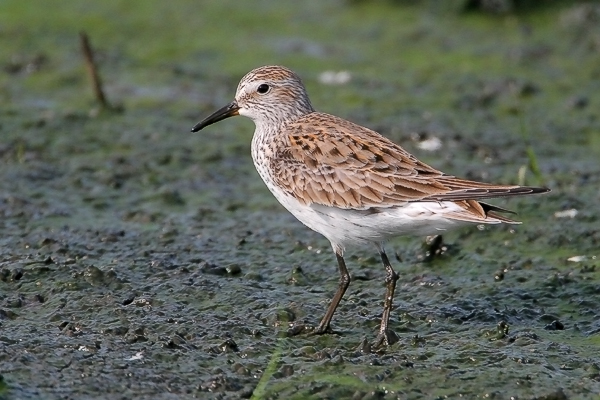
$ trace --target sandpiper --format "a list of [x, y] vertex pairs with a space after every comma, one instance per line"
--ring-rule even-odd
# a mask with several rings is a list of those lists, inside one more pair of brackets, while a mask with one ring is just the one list
[[256, 123], [251, 149], [254, 165], [267, 186], [280, 203], [305, 225], [325, 236], [330, 242], [337, 259], [340, 278], [338, 289], [314, 333], [320, 334], [332, 332], [330, 325], [334, 313], [351, 280], [344, 259], [346, 247], [374, 243], [386, 270], [384, 308], [375, 346], [394, 344], [398, 339], [388, 325], [398, 275], [393, 269], [384, 249], [384, 242], [394, 236], [439, 234], [449, 229], [470, 224], [520, 223], [498, 214], [510, 211], [479, 201], [484, 199], [549, 192], [548, 188], [490, 184], [461, 179], [443, 173], [420, 161], [401, 147], [376, 132], [341, 118], [314, 110], [301, 79], [290, 69], [280, 66], [264, 66], [253, 70], [243, 77], [238, 86], [234, 101], [210, 115], [191, 129], [196, 132], [212, 124], [232, 116], [241, 115], [251, 118]]

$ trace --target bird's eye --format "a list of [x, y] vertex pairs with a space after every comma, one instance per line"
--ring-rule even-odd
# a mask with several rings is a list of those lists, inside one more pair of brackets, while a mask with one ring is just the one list
[[258, 86], [257, 91], [260, 94], [265, 94], [269, 91], [270, 87], [270, 86], [266, 84], [262, 84]]

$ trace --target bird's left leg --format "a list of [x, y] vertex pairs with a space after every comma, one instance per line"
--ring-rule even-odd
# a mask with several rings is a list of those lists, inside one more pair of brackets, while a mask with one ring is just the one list
[[386, 277], [385, 281], [386, 285], [386, 293], [384, 301], [384, 311], [383, 311], [379, 333], [374, 343], [374, 347], [378, 347], [383, 345], [387, 346], [396, 343], [399, 339], [397, 335], [388, 328], [390, 314], [391, 312], [396, 283], [399, 278], [398, 274], [394, 271], [382, 246], [378, 245], [379, 254], [380, 254], [382, 262], [386, 270]]

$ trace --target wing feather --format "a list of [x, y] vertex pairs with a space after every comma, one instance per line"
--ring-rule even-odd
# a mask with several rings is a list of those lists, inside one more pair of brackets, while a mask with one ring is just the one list
[[546, 188], [495, 185], [460, 179], [443, 173], [420, 161], [393, 142], [373, 131], [337, 117], [326, 114], [313, 112], [283, 126], [285, 133], [276, 138], [270, 165], [274, 182], [303, 204], [308, 205], [313, 203], [349, 209], [362, 209], [392, 207], [416, 201], [457, 201], [465, 211], [460, 218], [472, 218], [478, 220], [485, 217], [489, 210], [475, 200], [547, 192]]

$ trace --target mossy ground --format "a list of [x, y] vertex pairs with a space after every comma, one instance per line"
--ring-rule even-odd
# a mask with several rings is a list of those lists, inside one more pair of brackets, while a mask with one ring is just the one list
[[[27, 1], [0, 2], [0, 332], [0, 397], [8, 399], [67, 398], [254, 398], [597, 398], [600, 392], [600, 290], [598, 209], [600, 180], [600, 10], [595, 3], [562, 2], [505, 15], [460, 12], [462, 1], [436, 2], [252, 1]], [[192, 124], [232, 99], [239, 78], [252, 68], [273, 63], [289, 66], [303, 77], [315, 107], [378, 130], [435, 167], [459, 176], [499, 183], [545, 184], [553, 189], [549, 195], [495, 202], [518, 212], [523, 226], [466, 228], [444, 236], [449, 251], [430, 262], [423, 262], [422, 238], [400, 238], [387, 246], [401, 275], [391, 324], [402, 340], [381, 352], [364, 352], [363, 339], [374, 339], [382, 305], [384, 272], [371, 248], [351, 251], [347, 262], [355, 279], [333, 321], [337, 335], [286, 337], [289, 322], [317, 323], [338, 283], [335, 261], [326, 240], [294, 220], [269, 193], [254, 170], [249, 153], [252, 123], [242, 118], [228, 120], [198, 134], [189, 134]], [[78, 31], [89, 33], [111, 103], [123, 106], [122, 113], [97, 110], [79, 51]], [[345, 85], [322, 85], [321, 72], [348, 70], [352, 79]], [[422, 150], [421, 143], [435, 137], [443, 144], [438, 151]], [[578, 210], [573, 218], [554, 215], [563, 210]]]

